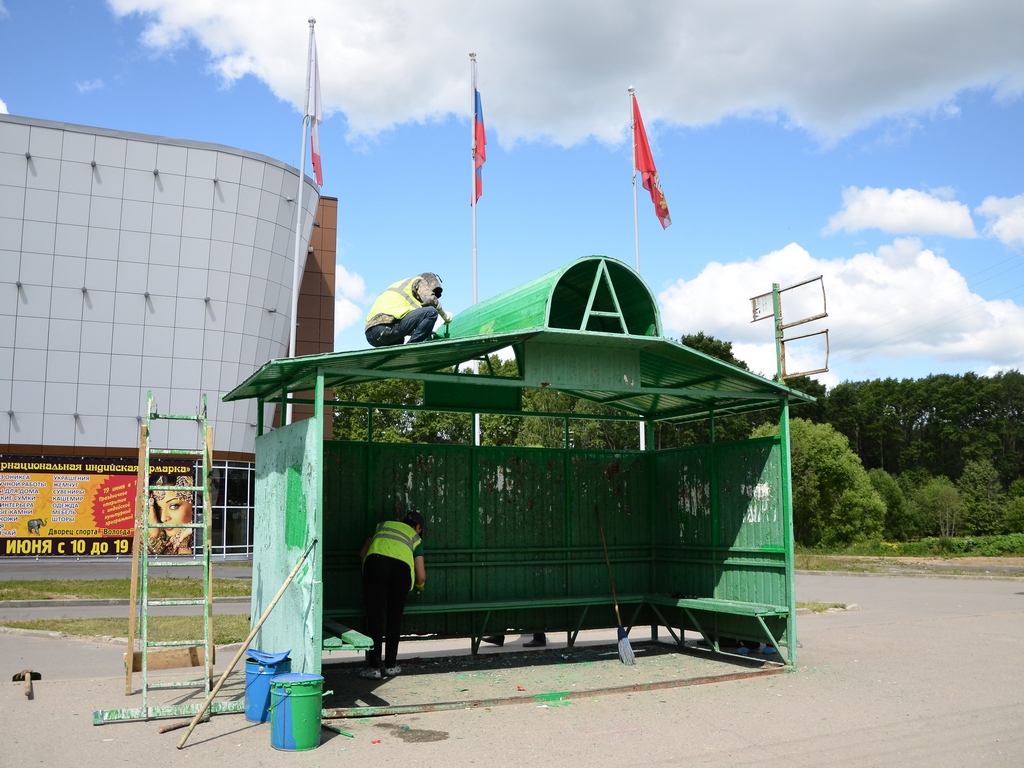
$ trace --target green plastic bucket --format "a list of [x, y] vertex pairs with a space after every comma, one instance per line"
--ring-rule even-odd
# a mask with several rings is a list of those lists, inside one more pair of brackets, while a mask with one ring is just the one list
[[324, 680], [322, 676], [303, 673], [289, 673], [276, 676], [270, 680], [271, 696], [270, 714], [272, 748], [284, 751], [306, 751], [319, 747], [321, 735], [321, 717]]

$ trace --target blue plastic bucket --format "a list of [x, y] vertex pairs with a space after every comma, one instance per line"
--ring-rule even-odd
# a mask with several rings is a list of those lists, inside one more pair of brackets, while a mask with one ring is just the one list
[[276, 749], [286, 751], [304, 751], [314, 749], [320, 745], [323, 690], [324, 677], [317, 675], [302, 673], [290, 673], [276, 676], [271, 681], [271, 745]]
[[269, 710], [271, 699], [271, 682], [273, 677], [290, 672], [290, 659], [286, 658], [273, 664], [263, 663], [250, 659], [246, 659], [245, 716], [246, 720], [252, 722], [266, 722], [270, 720]]

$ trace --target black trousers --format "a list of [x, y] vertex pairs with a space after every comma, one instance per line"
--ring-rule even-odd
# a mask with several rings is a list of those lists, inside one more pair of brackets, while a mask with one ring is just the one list
[[363, 578], [364, 600], [367, 617], [367, 633], [374, 643], [374, 648], [366, 654], [368, 667], [380, 668], [382, 647], [386, 643], [383, 666], [392, 668], [396, 665], [401, 629], [401, 621], [411, 584], [411, 576], [408, 564], [400, 560], [378, 554], [369, 554], [363, 563]]

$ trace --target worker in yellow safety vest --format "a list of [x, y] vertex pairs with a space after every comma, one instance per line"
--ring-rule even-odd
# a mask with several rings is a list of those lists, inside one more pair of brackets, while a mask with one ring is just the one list
[[447, 323], [451, 322], [453, 315], [442, 308], [439, 300], [442, 294], [441, 280], [435, 273], [425, 272], [415, 277], [404, 279], [392, 284], [376, 299], [366, 319], [365, 336], [370, 346], [379, 347], [403, 344], [408, 336], [408, 344], [431, 339], [438, 315]]
[[[410, 510], [402, 521], [386, 521], [379, 524], [373, 536], [365, 542], [360, 552], [363, 571], [364, 599], [367, 617], [367, 633], [374, 643], [374, 648], [366, 653], [367, 668], [361, 671], [361, 677], [376, 679], [398, 675], [401, 671], [397, 659], [402, 617], [409, 592], [415, 589], [418, 595], [422, 593], [426, 578], [422, 539], [424, 519], [420, 513]], [[382, 666], [381, 650], [386, 640], [386, 650]]]

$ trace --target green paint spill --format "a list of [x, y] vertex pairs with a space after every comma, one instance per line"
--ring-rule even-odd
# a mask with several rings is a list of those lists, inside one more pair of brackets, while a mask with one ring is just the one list
[[303, 492], [301, 472], [295, 467], [288, 467], [286, 478], [285, 538], [287, 547], [304, 547], [306, 543], [306, 530], [307, 526], [305, 496]]
[[547, 705], [556, 707], [563, 706], [569, 706], [571, 703], [567, 698], [570, 692], [566, 691], [560, 692], [549, 692], [537, 694], [534, 697], [537, 701]]

